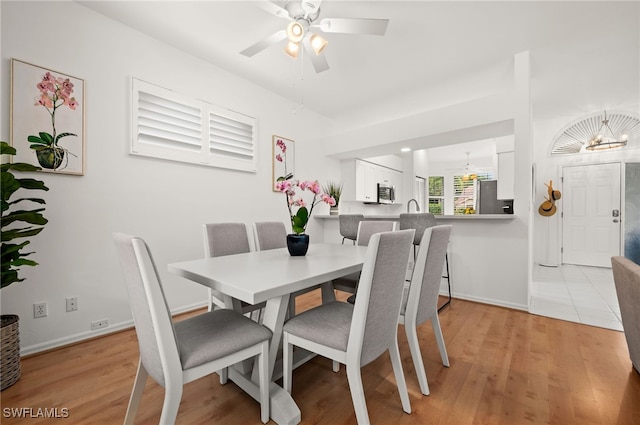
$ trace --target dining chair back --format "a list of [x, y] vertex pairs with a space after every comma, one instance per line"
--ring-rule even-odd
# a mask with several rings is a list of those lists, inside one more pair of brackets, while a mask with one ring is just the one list
[[359, 246], [368, 246], [370, 239], [373, 234], [382, 232], [395, 231], [398, 227], [398, 223], [395, 221], [371, 220], [365, 220], [360, 222], [358, 226], [357, 239], [356, 244]]
[[401, 311], [399, 318], [399, 323], [404, 324], [409, 346], [422, 393], [428, 395], [429, 389], [417, 335], [417, 327], [423, 323], [430, 320], [433, 328], [443, 365], [449, 368], [449, 361], [438, 315], [438, 300], [446, 251], [451, 231], [452, 225], [440, 225], [425, 229], [423, 235], [419, 249], [410, 284], [405, 286]]
[[339, 220], [339, 231], [342, 237], [342, 244], [344, 244], [345, 239], [350, 239], [354, 244], [356, 243], [359, 223], [364, 220], [364, 214], [339, 214], [338, 218]]
[[[420, 245], [425, 229], [438, 225], [434, 215], [430, 213], [400, 213], [399, 218], [400, 230], [412, 228], [417, 230], [414, 240], [414, 261], [417, 256], [417, 246]], [[451, 277], [450, 275], [448, 253], [445, 253], [445, 264], [443, 278], [447, 279], [448, 291], [448, 299], [444, 304], [439, 307], [440, 310], [451, 303]]]
[[[367, 246], [373, 234], [383, 232], [394, 231], [397, 229], [398, 223], [394, 221], [365, 220], [359, 222], [356, 243], [359, 246]], [[333, 280], [333, 287], [338, 290], [354, 294], [357, 289], [360, 273], [356, 272]], [[350, 297], [348, 302], [353, 302], [356, 298]]]
[[253, 223], [254, 235], [255, 235], [256, 249], [260, 251], [282, 248], [285, 248], [287, 245], [286, 241], [287, 233], [285, 225], [283, 222], [273, 221], [268, 222], [257, 222]]
[[390, 356], [403, 410], [410, 414], [411, 408], [397, 342], [397, 322], [402, 300], [403, 285], [415, 230], [411, 230], [377, 233], [371, 237], [361, 276], [355, 304], [336, 301], [313, 308], [302, 313], [286, 322], [283, 328], [283, 384], [286, 391], [291, 392], [293, 359], [293, 346], [297, 346], [346, 365], [347, 375], [358, 424], [370, 424], [362, 383], [361, 368], [387, 352]]
[[159, 385], [165, 388], [165, 396], [159, 423], [164, 424], [173, 424], [177, 416], [184, 384], [249, 358], [258, 356], [260, 389], [261, 419], [265, 424], [269, 419], [268, 347], [271, 334], [270, 330], [231, 310], [223, 309], [201, 314], [174, 324], [152, 256], [146, 243], [138, 237], [117, 233], [113, 236], [124, 277], [139, 345], [140, 357], [138, 368], [124, 423], [126, 425], [132, 424], [149, 374]]
[[409, 229], [415, 229], [416, 231], [413, 243], [415, 245], [420, 245], [425, 229], [435, 226], [436, 222], [435, 216], [431, 213], [401, 213], [399, 216], [399, 226], [400, 230]]
[[[251, 252], [249, 230], [246, 224], [242, 223], [208, 223], [203, 225], [205, 258], [216, 257]], [[255, 320], [259, 321], [260, 311], [265, 305], [265, 303], [253, 305], [243, 302], [223, 294], [217, 290], [209, 288], [210, 301], [209, 304], [209, 312], [216, 307], [233, 309], [237, 311], [241, 311], [243, 314], [255, 312]]]

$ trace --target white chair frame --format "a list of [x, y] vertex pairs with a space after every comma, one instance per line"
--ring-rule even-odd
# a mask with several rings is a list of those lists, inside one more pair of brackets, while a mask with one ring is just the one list
[[[404, 313], [399, 316], [399, 323], [404, 325], [409, 347], [418, 379], [421, 391], [425, 395], [429, 395], [430, 393], [417, 333], [417, 326], [425, 321], [418, 323], [418, 311], [420, 307], [421, 292], [423, 288], [423, 281], [427, 260], [429, 255], [432, 233], [434, 229], [446, 226], [436, 226], [425, 229], [421, 242], [409, 287], [409, 292], [406, 307]], [[438, 315], [437, 300], [432, 300], [433, 304], [433, 312], [426, 321], [431, 321], [432, 326], [443, 365], [449, 368], [450, 364], [443, 335]], [[441, 274], [442, 266], [438, 270], [438, 279], [442, 278]]]
[[[356, 302], [354, 306], [353, 317], [346, 351], [340, 350], [316, 343], [289, 333], [284, 330], [283, 335], [283, 386], [286, 392], [292, 393], [293, 345], [312, 351], [335, 362], [345, 364], [351, 393], [358, 425], [366, 425], [370, 424], [364, 393], [361, 374], [361, 359], [365, 330], [365, 323], [369, 306], [369, 300], [371, 292], [371, 285], [361, 285], [359, 290], [358, 297], [367, 302]], [[403, 409], [407, 413], [412, 413], [398, 345], [397, 328], [393, 338], [392, 345], [388, 349]], [[361, 281], [368, 282], [372, 280], [380, 239], [380, 233], [372, 236], [361, 276]]]
[[[145, 242], [141, 239], [135, 237], [130, 240], [137, 259], [145, 294], [148, 301], [150, 317], [157, 344], [164, 382], [165, 395], [159, 424], [173, 424], [177, 416], [183, 390], [183, 385], [249, 358], [258, 356], [261, 413], [261, 421], [266, 424], [269, 420], [269, 339], [221, 358], [183, 371], [173, 325], [159, 281], [157, 271]], [[135, 417], [149, 373], [146, 369], [141, 355], [125, 418], [124, 425], [133, 425]]]

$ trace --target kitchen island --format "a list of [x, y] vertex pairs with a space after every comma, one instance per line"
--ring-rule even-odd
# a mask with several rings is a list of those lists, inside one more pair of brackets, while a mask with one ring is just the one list
[[[448, 251], [452, 297], [459, 298], [527, 311], [529, 268], [526, 252], [527, 246], [522, 241], [527, 241], [527, 228], [522, 218], [515, 214], [475, 214], [471, 215], [446, 215], [435, 216], [437, 224], [449, 224], [453, 225]], [[338, 215], [319, 214], [314, 216], [314, 226], [323, 236], [326, 243], [341, 243], [342, 239], [339, 232]], [[364, 220], [399, 220], [399, 214], [364, 214]], [[447, 294], [446, 280], [443, 279], [440, 294]]]

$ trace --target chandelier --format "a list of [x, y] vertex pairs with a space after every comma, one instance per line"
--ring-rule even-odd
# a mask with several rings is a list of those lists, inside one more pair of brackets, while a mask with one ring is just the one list
[[626, 146], [628, 138], [628, 133], [623, 132], [616, 136], [610, 126], [606, 111], [605, 109], [602, 124], [597, 133], [592, 136], [585, 147], [585, 149], [592, 151], [599, 150], [611, 149]]
[[637, 143], [640, 139], [640, 120], [636, 115], [622, 112], [612, 112], [604, 111], [604, 113], [593, 113], [582, 117], [566, 125], [555, 137], [550, 152], [553, 155], [574, 154], [583, 152], [598, 151], [624, 147], [629, 143]]

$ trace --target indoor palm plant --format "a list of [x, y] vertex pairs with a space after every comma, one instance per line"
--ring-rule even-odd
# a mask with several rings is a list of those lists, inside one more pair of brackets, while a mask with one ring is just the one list
[[[3, 161], [0, 167], [1, 181], [1, 288], [25, 280], [18, 275], [21, 266], [34, 266], [39, 264], [28, 257], [34, 253], [22, 251], [30, 242], [29, 238], [34, 236], [42, 231], [47, 220], [42, 214], [45, 208], [25, 209], [15, 208], [18, 204], [23, 205], [29, 202], [44, 205], [45, 201], [39, 198], [21, 197], [23, 190], [49, 190], [43, 182], [32, 178], [17, 178], [12, 171], [33, 172], [41, 168], [25, 163], [18, 163], [4, 162], [4, 155], [16, 155], [16, 149], [2, 141], [0, 145], [0, 152], [3, 156]], [[1, 371], [1, 390], [11, 385], [20, 377], [20, 353], [18, 327], [18, 315], [1, 315], [2, 326], [1, 330], [2, 336], [0, 355]], [[11, 242], [17, 239], [24, 239], [18, 243]]]
[[339, 203], [343, 187], [342, 183], [336, 183], [329, 180], [323, 187], [323, 191], [330, 196], [335, 200], [335, 205], [330, 207], [330, 215], [337, 215], [338, 211]]

